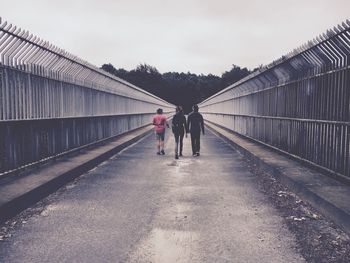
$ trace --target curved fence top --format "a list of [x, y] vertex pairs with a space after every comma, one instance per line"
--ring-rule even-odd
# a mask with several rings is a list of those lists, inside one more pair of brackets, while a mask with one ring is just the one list
[[1, 19], [0, 16], [0, 63], [5, 66], [28, 72], [45, 77], [75, 84], [111, 93], [142, 100], [153, 101], [158, 104], [161, 104], [167, 107], [174, 106], [167, 102], [119, 78], [118, 78], [75, 56], [39, 38], [28, 32]]
[[269, 64], [261, 68], [239, 81], [233, 84], [202, 102], [201, 105], [205, 105], [208, 101], [213, 102], [214, 98], [231, 90], [234, 97], [245, 95], [269, 87], [284, 84], [292, 81], [338, 69], [349, 67], [350, 63], [350, 20], [346, 21], [338, 25], [308, 42]]

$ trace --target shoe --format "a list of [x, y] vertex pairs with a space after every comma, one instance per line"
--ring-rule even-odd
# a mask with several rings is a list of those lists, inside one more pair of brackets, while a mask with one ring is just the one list
[[176, 153], [175, 158], [175, 159], [179, 159], [179, 157]]
[[196, 156], [200, 156], [200, 153], [198, 152], [197, 151]]
[[196, 157], [198, 155], [195, 153], [193, 153], [193, 157]]
[[161, 152], [161, 155], [165, 155], [165, 154], [164, 150], [161, 150], [160, 154]]
[[157, 152], [157, 155], [161, 155], [161, 153], [159, 152]]
[[182, 153], [180, 153], [179, 156], [182, 157], [183, 157]]

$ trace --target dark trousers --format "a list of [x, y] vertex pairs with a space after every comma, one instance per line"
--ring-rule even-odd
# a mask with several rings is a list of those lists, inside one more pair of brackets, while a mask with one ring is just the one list
[[191, 135], [191, 139], [192, 149], [193, 154], [199, 153], [200, 151], [200, 132], [196, 133], [198, 132], [193, 133], [192, 131]]
[[176, 155], [179, 154], [179, 145], [180, 147], [180, 154], [182, 154], [183, 146], [183, 144], [184, 132], [176, 132], [174, 133], [175, 143], [175, 153]]

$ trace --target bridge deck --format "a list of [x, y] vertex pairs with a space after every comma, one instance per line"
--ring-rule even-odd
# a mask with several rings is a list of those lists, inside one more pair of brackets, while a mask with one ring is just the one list
[[235, 151], [224, 141], [211, 133], [207, 133], [202, 139], [202, 155], [197, 158], [190, 156], [190, 139], [185, 139], [184, 157], [178, 161], [174, 160], [173, 151], [174, 144], [172, 136], [167, 136], [166, 141], [167, 154], [163, 156], [155, 156], [154, 136], [149, 136], [122, 152], [49, 197], [42, 212], [29, 218], [28, 222], [19, 228], [7, 242], [3, 243], [1, 253], [5, 262], [173, 262], [232, 262], [233, 258], [237, 262], [303, 262], [303, 258], [293, 250], [295, 243], [293, 237], [282, 223], [282, 219], [268, 203], [265, 196], [257, 191], [253, 176], [248, 170], [242, 156]]

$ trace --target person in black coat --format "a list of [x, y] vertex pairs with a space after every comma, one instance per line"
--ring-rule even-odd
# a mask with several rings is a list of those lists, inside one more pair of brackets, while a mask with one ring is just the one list
[[187, 120], [187, 131], [190, 132], [191, 136], [191, 140], [193, 156], [199, 156], [200, 154], [200, 136], [201, 130], [204, 136], [204, 121], [202, 115], [198, 112], [199, 108], [196, 104], [193, 107], [193, 112], [190, 113]]
[[[179, 159], [179, 156], [184, 156], [182, 155], [183, 145], [183, 140], [186, 130], [186, 118], [184, 115], [183, 110], [181, 106], [177, 106], [176, 109], [176, 113], [173, 117], [172, 122], [172, 130], [174, 135], [175, 141], [175, 159]], [[179, 151], [179, 144], [180, 146], [180, 154]], [[187, 134], [186, 132], [186, 136], [187, 138]]]

